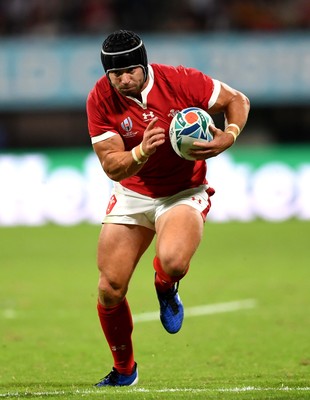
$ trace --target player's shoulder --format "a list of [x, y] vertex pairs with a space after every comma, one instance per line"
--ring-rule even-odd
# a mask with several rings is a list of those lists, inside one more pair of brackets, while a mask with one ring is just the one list
[[195, 68], [182, 65], [172, 66], [174, 65], [158, 64], [151, 64], [152, 67], [154, 71], [154, 75], [158, 75], [164, 77], [168, 79], [187, 76], [192, 75], [199, 75], [203, 74], [203, 73]]
[[98, 79], [89, 93], [93, 95], [97, 95], [100, 93], [107, 94], [105, 93], [109, 92], [111, 87], [107, 77], [105, 76], [107, 75], [103, 75], [100, 79]]
[[151, 65], [154, 71], [154, 73], [158, 73], [167, 74], [165, 73], [171, 74], [175, 74], [181, 72], [187, 68], [182, 65], [175, 66], [166, 64], [152, 63]]
[[101, 102], [102, 100], [110, 97], [111, 93], [111, 86], [106, 76], [107, 75], [103, 75], [94, 85], [88, 94], [87, 101]]

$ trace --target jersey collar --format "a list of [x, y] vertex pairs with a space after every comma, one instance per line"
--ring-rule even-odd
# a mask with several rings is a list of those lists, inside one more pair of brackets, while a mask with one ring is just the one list
[[141, 94], [142, 102], [139, 100], [135, 98], [130, 96], [126, 96], [134, 101], [140, 106], [143, 108], [147, 108], [147, 97], [152, 88], [154, 84], [154, 72], [152, 67], [149, 63], [148, 66], [148, 72], [149, 80], [147, 86], [142, 90]]

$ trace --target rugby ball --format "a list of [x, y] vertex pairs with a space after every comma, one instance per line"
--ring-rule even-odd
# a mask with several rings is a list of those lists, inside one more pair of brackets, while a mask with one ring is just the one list
[[213, 140], [213, 136], [209, 129], [210, 125], [214, 125], [213, 119], [207, 112], [200, 108], [196, 107], [189, 107], [177, 112], [170, 123], [169, 136], [172, 147], [177, 154], [181, 157], [188, 160], [194, 160], [194, 158], [189, 155], [190, 150], [194, 148], [193, 142], [208, 142]]

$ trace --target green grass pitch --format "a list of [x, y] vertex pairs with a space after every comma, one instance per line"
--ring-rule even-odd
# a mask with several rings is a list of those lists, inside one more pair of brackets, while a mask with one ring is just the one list
[[[0, 228], [0, 399], [127, 399], [310, 399], [310, 223], [292, 220], [279, 223], [259, 221], [247, 223], [206, 223], [203, 241], [193, 259], [189, 273], [180, 285], [180, 292], [185, 308], [185, 321], [182, 329], [176, 336], [165, 333], [158, 319], [136, 322], [133, 337], [140, 378], [136, 387], [96, 389], [92, 384], [108, 373], [113, 364], [99, 325], [96, 312], [96, 245], [100, 227], [86, 224], [72, 227], [57, 226]], [[132, 281], [128, 297], [134, 315], [138, 317], [149, 312], [159, 312], [153, 284], [152, 258], [154, 249], [153, 244], [140, 262]], [[220, 303], [232, 304], [236, 301], [249, 301], [251, 306], [220, 313]], [[214, 314], [189, 315], [192, 307], [214, 305]]]

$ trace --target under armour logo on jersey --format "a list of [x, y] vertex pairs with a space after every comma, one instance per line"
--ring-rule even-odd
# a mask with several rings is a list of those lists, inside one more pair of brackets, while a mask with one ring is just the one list
[[144, 121], [148, 121], [152, 120], [155, 116], [155, 115], [152, 111], [149, 113], [144, 113], [142, 114]]
[[133, 125], [132, 121], [130, 117], [128, 117], [124, 119], [121, 124], [122, 129], [127, 132], [131, 131]]

